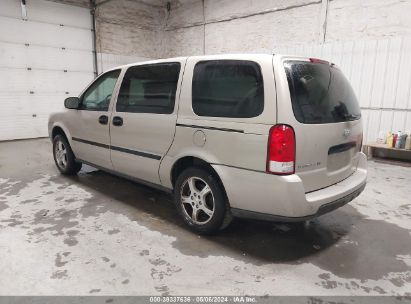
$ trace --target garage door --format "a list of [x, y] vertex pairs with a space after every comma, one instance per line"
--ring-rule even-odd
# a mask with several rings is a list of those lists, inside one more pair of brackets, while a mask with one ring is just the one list
[[41, 137], [47, 136], [47, 122], [49, 114], [63, 109], [64, 99], [68, 96], [76, 96], [94, 77], [92, 45], [91, 17], [88, 9], [41, 0], [33, 0], [27, 1], [26, 8], [27, 16], [23, 17], [20, 0], [1, 0], [0, 9], [0, 140], [6, 140]]

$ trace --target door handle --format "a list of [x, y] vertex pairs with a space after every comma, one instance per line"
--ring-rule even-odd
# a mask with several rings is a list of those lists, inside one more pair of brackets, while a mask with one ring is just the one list
[[115, 116], [115, 118], [114, 116], [112, 122], [114, 126], [122, 126], [123, 124], [123, 119], [120, 117], [119, 116]]
[[99, 123], [104, 125], [108, 123], [108, 116], [104, 115], [101, 115], [98, 120], [99, 122]]

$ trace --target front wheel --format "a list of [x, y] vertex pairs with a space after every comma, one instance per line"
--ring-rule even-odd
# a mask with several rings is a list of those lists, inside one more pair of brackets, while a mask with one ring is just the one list
[[83, 163], [76, 162], [74, 154], [68, 142], [64, 136], [57, 134], [53, 139], [53, 156], [57, 167], [60, 172], [65, 175], [74, 175], [78, 173], [81, 169]]
[[210, 173], [206, 169], [194, 167], [184, 170], [177, 179], [175, 187], [175, 200], [176, 206], [181, 216], [190, 229], [200, 234], [209, 234], [214, 233], [226, 227], [231, 220], [231, 215], [229, 211], [228, 205], [224, 191], [218, 180]]

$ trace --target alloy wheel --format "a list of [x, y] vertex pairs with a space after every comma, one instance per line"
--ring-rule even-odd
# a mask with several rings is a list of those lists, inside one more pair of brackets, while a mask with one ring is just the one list
[[181, 187], [180, 195], [181, 201], [182, 206], [185, 213], [195, 224], [203, 225], [210, 221], [213, 216], [214, 212], [215, 203], [213, 194], [211, 189], [209, 185], [202, 179], [198, 177], [190, 177], [185, 180]]
[[55, 149], [55, 156], [57, 164], [62, 170], [66, 169], [67, 165], [67, 150], [64, 144], [61, 140], [60, 140], [56, 142]]

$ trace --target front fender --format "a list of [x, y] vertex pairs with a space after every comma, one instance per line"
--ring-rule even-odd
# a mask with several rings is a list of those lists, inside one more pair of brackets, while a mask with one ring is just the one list
[[68, 129], [62, 122], [58, 121], [52, 121], [52, 119], [50, 116], [49, 125], [49, 129], [48, 127], [49, 135], [51, 142], [53, 140], [52, 135], [54, 128], [58, 127], [62, 129], [71, 147], [72, 145], [72, 139], [71, 134]]

